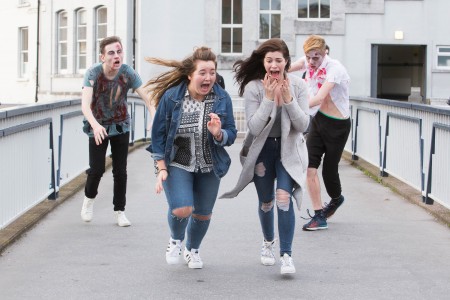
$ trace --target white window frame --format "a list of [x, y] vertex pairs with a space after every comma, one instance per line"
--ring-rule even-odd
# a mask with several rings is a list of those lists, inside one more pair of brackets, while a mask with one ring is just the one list
[[[320, 13], [321, 6], [321, 2], [324, 0], [315, 0], [318, 1], [318, 5], [319, 13], [318, 12], [319, 17], [310, 17], [310, 10], [311, 6], [310, 1], [312, 0], [304, 0], [302, 1], [307, 1], [307, 16], [306, 18], [302, 17], [299, 17], [297, 12], [297, 18], [301, 20], [329, 20], [331, 17], [331, 4], [332, 0], [327, 0], [330, 2], [329, 6], [330, 12], [330, 16], [328, 17], [321, 17], [321, 11]], [[298, 0], [297, 3], [297, 10], [298, 12], [298, 2], [303, 0]]]
[[[28, 77], [29, 73], [29, 31], [28, 27], [23, 27], [19, 28], [19, 61], [18, 70], [19, 78], [24, 78]], [[26, 45], [24, 42], [24, 38], [26, 38]]]
[[[439, 69], [446, 70], [450, 70], [450, 64], [447, 66], [440, 66], [439, 63], [439, 58], [442, 57], [447, 57], [449, 61], [450, 59], [450, 45], [441, 45], [436, 47], [436, 68]], [[447, 49], [447, 51], [442, 51], [443, 49]]]
[[[259, 0], [260, 7], [259, 14], [259, 39], [261, 40], [265, 40], [276, 37], [279, 38], [281, 37], [281, 0], [279, 0], [280, 4], [280, 8], [279, 10], [275, 9], [272, 9], [272, 0], [267, 0], [269, 3], [269, 9], [267, 10], [262, 10], [261, 7], [261, 1], [263, 0]], [[270, 37], [266, 38], [261, 37], [261, 15], [264, 15], [262, 14], [269, 15], [269, 36]], [[279, 30], [280, 36], [274, 36], [272, 33], [272, 15], [279, 15], [280, 17], [280, 26]]]
[[[106, 6], [101, 6], [96, 8], [95, 13], [95, 32], [94, 45], [95, 43], [94, 50], [94, 57], [93, 61], [96, 62], [100, 62], [100, 44], [101, 40], [107, 37], [107, 18], [108, 11]], [[99, 14], [102, 10], [106, 11], [106, 21], [104, 22], [100, 22]], [[100, 32], [102, 27], [105, 27], [105, 36], [100, 36]]]
[[[243, 24], [241, 23], [235, 23], [233, 19], [234, 2], [237, 1], [241, 1], [241, 19], [243, 23], [243, 0], [229, 0], [231, 3], [231, 23], [229, 24], [225, 24], [223, 23], [222, 14], [221, 15], [221, 32], [225, 29], [230, 29], [231, 33], [231, 39], [230, 37], [231, 47], [230, 52], [223, 52], [222, 46], [223, 42], [222, 37], [223, 39], [222, 33], [221, 36], [221, 54], [228, 55], [242, 54], [243, 42]], [[236, 30], [237, 29], [241, 31], [241, 51], [235, 51], [234, 46], [234, 30]], [[225, 0], [222, 0], [222, 11], [223, 9], [223, 1]]]
[[[76, 28], [75, 37], [76, 41], [75, 43], [76, 47], [75, 56], [76, 62], [75, 64], [77, 73], [83, 73], [86, 71], [87, 61], [87, 9], [81, 8], [76, 11]], [[84, 59], [84, 65], [80, 64], [83, 57]], [[84, 36], [81, 36], [80, 31], [84, 31]], [[84, 21], [83, 18], [83, 13], [84, 15]], [[84, 44], [84, 49], [83, 47]]]
[[[67, 11], [59, 11], [57, 14], [57, 73], [60, 74], [67, 74], [68, 72], [68, 15]], [[61, 24], [61, 17], [64, 13], [66, 20], [67, 25], [63, 26]], [[65, 38], [64, 41], [61, 37], [61, 32], [65, 30]], [[62, 69], [62, 60], [64, 60], [65, 58], [66, 67]], [[66, 53], [62, 55], [62, 48], [65, 47], [66, 49]]]

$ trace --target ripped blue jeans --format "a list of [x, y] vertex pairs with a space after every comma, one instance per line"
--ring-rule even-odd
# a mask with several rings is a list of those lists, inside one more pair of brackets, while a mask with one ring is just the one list
[[199, 220], [191, 216], [184, 218], [177, 217], [171, 212], [175, 209], [183, 207], [193, 207], [193, 215], [207, 216], [211, 215], [217, 198], [220, 181], [216, 176], [213, 171], [208, 173], [193, 172], [189, 172], [177, 167], [168, 166], [169, 174], [166, 181], [163, 181], [163, 185], [169, 207], [168, 212], [168, 221], [171, 233], [171, 238], [183, 241], [187, 230], [186, 248], [189, 250], [193, 249], [199, 249], [201, 243], [208, 229], [211, 220]]
[[258, 213], [264, 238], [267, 242], [274, 240], [274, 205], [277, 209], [278, 219], [278, 230], [280, 245], [280, 257], [285, 253], [291, 255], [292, 251], [292, 244], [295, 227], [295, 216], [292, 198], [292, 194], [294, 182], [281, 163], [281, 138], [268, 138], [257, 160], [255, 167], [255, 173], [253, 179], [257, 192], [259, 200], [258, 207]]

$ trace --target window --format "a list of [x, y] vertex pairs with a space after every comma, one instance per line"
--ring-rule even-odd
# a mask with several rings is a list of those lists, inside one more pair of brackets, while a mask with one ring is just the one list
[[87, 58], [86, 45], [87, 15], [86, 10], [81, 9], [76, 12], [77, 27], [76, 28], [76, 69], [78, 73], [85, 71], [86, 67], [86, 56]]
[[438, 46], [437, 49], [437, 68], [442, 69], [450, 69], [450, 46]]
[[19, 76], [20, 78], [24, 78], [28, 73], [28, 49], [29, 51], [28, 44], [28, 27], [24, 27], [19, 29], [19, 47], [20, 51], [19, 56], [20, 56], [19, 61]]
[[280, 38], [281, 5], [280, 0], [260, 0], [260, 26], [259, 33], [260, 31], [259, 38], [261, 39]]
[[99, 56], [100, 49], [99, 47], [100, 41], [106, 37], [107, 37], [107, 8], [105, 7], [100, 7], [96, 9], [96, 13], [95, 40], [95, 44], [94, 61], [98, 62], [100, 61]]
[[222, 0], [222, 28], [221, 53], [242, 53], [242, 32], [243, 28], [242, 23], [242, 0]]
[[309, 18], [307, 19], [316, 18], [330, 18], [330, 4], [331, 0], [298, 0], [298, 18]]
[[57, 67], [58, 73], [67, 73], [68, 63], [67, 30], [68, 30], [67, 25], [68, 25], [67, 12], [63, 11], [58, 13], [57, 35]]

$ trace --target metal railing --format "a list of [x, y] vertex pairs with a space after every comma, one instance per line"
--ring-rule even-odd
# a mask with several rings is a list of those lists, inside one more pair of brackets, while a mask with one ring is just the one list
[[[42, 104], [38, 104], [13, 108], [0, 112], [0, 164], [1, 168], [0, 179], [0, 229], [3, 228], [25, 212], [40, 202], [46, 199], [56, 199], [61, 187], [85, 171], [89, 167], [88, 154], [88, 139], [82, 128], [81, 99]], [[130, 94], [128, 103], [131, 120], [130, 144], [143, 139], [147, 139], [149, 116], [148, 112], [142, 100]], [[110, 155], [109, 147], [106, 155]]]
[[1, 192], [0, 211], [0, 216], [1, 224], [5, 224], [35, 205], [53, 194], [55, 190], [54, 161], [53, 150], [53, 129], [51, 117], [18, 125], [17, 125], [0, 130], [0, 163], [1, 167], [0, 180]]
[[352, 147], [351, 151], [353, 159], [361, 158], [380, 168], [380, 176], [393, 176], [418, 190], [422, 194], [423, 202], [431, 204], [435, 201], [450, 209], [450, 185], [446, 182], [450, 176], [450, 109], [443, 107], [438, 107], [421, 104], [371, 98], [359, 98], [353, 97], [351, 101], [352, 111], [352, 120], [356, 120], [352, 129], [352, 135], [350, 136]]
[[[88, 165], [87, 137], [82, 131], [81, 100], [71, 100], [45, 104], [33, 105], [0, 111], [0, 200], [0, 230], [35, 205], [46, 198], [57, 199], [59, 188], [86, 170]], [[382, 176], [393, 176], [405, 182], [421, 192], [424, 202], [431, 204], [436, 201], [450, 209], [450, 186], [447, 182], [450, 177], [450, 110], [426, 105], [408, 103], [391, 100], [352, 97], [351, 102], [351, 133], [344, 149], [351, 154], [353, 159], [361, 158], [378, 167]], [[130, 144], [149, 137], [150, 118], [142, 99], [129, 95], [129, 110], [132, 120]], [[234, 115], [239, 135], [243, 135], [247, 130], [243, 98], [235, 98], [233, 102]]]
[[[380, 169], [380, 176], [392, 176], [404, 182], [414, 188], [422, 194], [423, 203], [431, 204], [435, 201], [450, 209], [450, 185], [446, 182], [450, 177], [450, 108], [431, 106], [423, 104], [404, 102], [393, 100], [370, 98], [352, 97], [350, 101], [351, 123], [351, 132], [344, 150], [352, 154], [352, 159], [356, 160], [361, 158]], [[239, 133], [245, 133], [246, 127], [243, 98], [233, 99], [233, 102], [237, 129]]]
[[239, 136], [244, 136], [247, 130], [247, 124], [245, 115], [245, 111], [244, 98], [237, 98], [233, 99], [233, 107], [235, 122], [236, 127]]

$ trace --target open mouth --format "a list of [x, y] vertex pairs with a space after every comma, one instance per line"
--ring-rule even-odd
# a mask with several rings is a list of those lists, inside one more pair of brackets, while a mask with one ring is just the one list
[[205, 94], [209, 92], [210, 86], [210, 84], [204, 83], [200, 86], [202, 92], [206, 93]]
[[120, 66], [121, 62], [120, 64], [120, 60], [116, 60], [115, 62], [114, 60], [114, 66], [117, 66], [115, 67]]
[[280, 71], [270, 71], [270, 73], [271, 77], [275, 79], [279, 79], [280, 77], [280, 73], [281, 75]]

